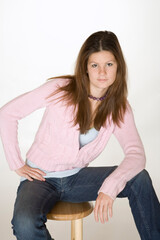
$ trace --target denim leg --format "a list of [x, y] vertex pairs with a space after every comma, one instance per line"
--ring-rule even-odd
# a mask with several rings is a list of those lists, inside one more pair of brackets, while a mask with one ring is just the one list
[[14, 209], [14, 215], [12, 221], [14, 234], [17, 238], [17, 240], [51, 240], [51, 236], [46, 228], [45, 223], [47, 220], [46, 215], [57, 201], [60, 199], [57, 192], [52, 185], [50, 185], [47, 181], [43, 182], [41, 181], [35, 180], [31, 182], [27, 180], [22, 182], [19, 187], [17, 192], [17, 196]]
[[[61, 196], [61, 200], [71, 202], [77, 202], [92, 201], [96, 200], [96, 199], [98, 195], [97, 193], [106, 177], [107, 177], [115, 170], [117, 166], [112, 166], [114, 167], [88, 167], [84, 168], [78, 172], [78, 173], [73, 176], [69, 177], [66, 179], [62, 179], [62, 185], [64, 190], [63, 191]], [[67, 186], [64, 185], [66, 184]]]
[[160, 204], [156, 195], [154, 189], [152, 185], [152, 182], [147, 171], [145, 169], [128, 182], [126, 186], [122, 192], [117, 196], [120, 197], [128, 197], [133, 216], [138, 230], [142, 240], [160, 240]]
[[[142, 240], [160, 240], [160, 205], [151, 182], [149, 175], [146, 170], [145, 169], [127, 183], [125, 189], [116, 197], [128, 197], [133, 216], [138, 230]], [[77, 174], [73, 177], [65, 179], [65, 177], [62, 182], [64, 186], [63, 189], [64, 189], [61, 196], [61, 200], [65, 201], [78, 202], [89, 201], [96, 200], [98, 191], [106, 177], [107, 177], [114, 171], [116, 167], [88, 167], [83, 169]], [[67, 179], [67, 189], [65, 186]]]
[[[74, 202], [79, 202], [96, 200], [98, 191], [106, 177], [107, 177], [115, 170], [116, 166], [114, 167], [88, 167], [83, 169], [78, 173], [72, 176], [59, 179], [52, 178], [42, 182], [35, 180], [32, 182], [26, 181], [22, 183], [19, 188], [15, 205], [14, 216], [12, 221], [14, 232], [18, 240], [52, 240], [45, 226], [46, 219], [46, 215], [58, 200]], [[125, 188], [117, 197], [128, 197], [134, 219], [142, 240], [160, 240], [160, 205], [153, 188], [151, 180], [147, 172], [144, 170], [128, 182]]]

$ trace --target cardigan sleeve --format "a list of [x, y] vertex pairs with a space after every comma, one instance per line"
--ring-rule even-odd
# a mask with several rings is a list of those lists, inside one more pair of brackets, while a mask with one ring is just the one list
[[102, 192], [108, 195], [113, 199], [115, 199], [118, 194], [123, 190], [127, 182], [135, 176], [141, 171], [144, 169], [145, 165], [145, 155], [144, 148], [136, 128], [132, 111], [130, 106], [128, 104], [128, 108], [125, 114], [123, 124], [122, 122], [120, 127], [116, 126], [113, 133], [117, 139], [121, 146], [123, 150], [125, 156], [123, 160], [120, 164], [114, 171], [113, 173], [106, 178], [101, 187], [98, 192]]
[[46, 106], [50, 103], [50, 98], [47, 97], [56, 90], [57, 84], [58, 84], [60, 80], [59, 79], [55, 79], [45, 83], [39, 87], [16, 98], [11, 101], [5, 105], [0, 109], [0, 134], [2, 141], [6, 158], [9, 164], [10, 169], [15, 170], [24, 166], [24, 162], [21, 156], [21, 155], [18, 142], [18, 133], [17, 135], [18, 127], [18, 120], [19, 120], [30, 114], [34, 111], [40, 108], [42, 108]]

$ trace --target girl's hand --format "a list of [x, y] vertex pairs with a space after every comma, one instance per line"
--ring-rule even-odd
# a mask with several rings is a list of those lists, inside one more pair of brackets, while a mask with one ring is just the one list
[[113, 210], [112, 209], [114, 200], [112, 198], [105, 194], [101, 192], [100, 192], [96, 200], [94, 211], [94, 214], [96, 222], [98, 222], [100, 217], [100, 219], [101, 223], [105, 223], [105, 220], [107, 223], [108, 219], [108, 213], [111, 218], [113, 214]]
[[29, 167], [31, 166], [25, 165], [23, 167], [16, 170], [15, 171], [18, 175], [26, 178], [30, 181], [34, 181], [32, 180], [35, 179], [42, 181], [45, 181], [45, 178], [42, 176], [47, 175], [42, 171], [41, 170], [34, 168]]

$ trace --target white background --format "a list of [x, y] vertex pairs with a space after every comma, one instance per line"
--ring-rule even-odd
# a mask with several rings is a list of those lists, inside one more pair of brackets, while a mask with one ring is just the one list
[[[110, 1], [106, 0], [83, 0], [79, 1], [73, 0], [62, 1], [46, 0], [1, 0], [0, 3], [0, 107], [13, 98], [42, 84], [50, 77], [60, 75], [73, 73], [74, 66], [77, 55], [80, 48], [85, 39], [92, 33], [101, 30], [109, 30], [114, 32], [118, 37], [123, 50], [128, 67], [128, 81], [129, 93], [128, 98], [133, 109], [137, 127], [145, 148], [147, 159], [147, 163], [146, 168], [150, 174], [159, 199], [160, 199], [160, 133], [160, 63], [160, 0], [114, 0]], [[140, 239], [133, 221], [127, 199], [117, 199], [114, 204], [114, 215], [110, 222], [105, 224], [95, 223], [93, 214], [88, 217], [84, 220], [84, 239], [92, 240], [97, 239], [102, 240], [106, 239], [113, 240], [136, 240]], [[1, 142], [0, 143], [0, 231], [1, 239], [6, 240], [13, 240], [10, 221], [12, 216], [13, 206], [19, 181], [19, 177], [13, 172], [9, 170], [4, 154]], [[23, 158], [25, 159], [25, 155], [33, 140], [44, 110], [39, 110], [19, 122], [19, 138], [20, 146]], [[118, 164], [123, 158], [122, 150], [116, 140], [112, 137], [104, 152], [92, 164], [93, 166]], [[70, 239], [70, 222], [55, 222], [49, 221], [47, 224], [52, 235], [57, 239]]]

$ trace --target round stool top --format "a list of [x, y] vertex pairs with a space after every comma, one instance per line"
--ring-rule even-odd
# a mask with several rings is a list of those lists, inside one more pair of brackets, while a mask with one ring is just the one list
[[47, 218], [53, 220], [74, 220], [83, 218], [89, 215], [93, 210], [93, 204], [89, 202], [76, 203], [66, 202], [60, 201], [59, 203], [58, 201], [51, 211], [47, 214]]

